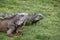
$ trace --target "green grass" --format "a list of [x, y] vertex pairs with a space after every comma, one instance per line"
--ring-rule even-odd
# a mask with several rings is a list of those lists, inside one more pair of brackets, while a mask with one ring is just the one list
[[7, 37], [5, 33], [0, 33], [0, 40], [60, 40], [60, 0], [0, 0], [0, 14], [1, 12], [4, 13], [16, 13], [21, 12], [34, 13], [40, 13], [44, 15], [44, 19], [40, 21], [35, 25], [27, 26], [26, 26], [23, 28], [27, 30], [24, 32], [23, 31], [23, 35], [19, 35], [19, 37], [17, 38], [13, 38]]

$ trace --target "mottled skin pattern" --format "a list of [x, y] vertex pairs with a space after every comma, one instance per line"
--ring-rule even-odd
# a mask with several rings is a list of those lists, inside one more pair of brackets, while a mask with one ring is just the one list
[[[2, 32], [6, 32], [8, 36], [13, 36], [13, 31], [15, 30], [15, 26], [13, 22], [11, 20], [13, 19], [7, 19], [9, 20], [6, 19], [2, 19], [4, 20], [0, 20], [0, 31]], [[12, 22], [12, 23], [11, 24], [11, 22]]]
[[36, 14], [30, 14], [27, 19], [26, 24], [27, 25], [31, 25], [35, 24], [41, 20], [43, 19], [43, 15], [39, 13], [34, 13]]
[[6, 15], [2, 14], [0, 16], [0, 31], [2, 32], [6, 32], [8, 36], [12, 36], [10, 37], [14, 36], [14, 32], [16, 35], [20, 32], [21, 32], [21, 31], [23, 27], [21, 26], [26, 25], [28, 25], [26, 24], [31, 25], [36, 24], [39, 20], [43, 19], [43, 15], [39, 13], [40, 14], [35, 13], [37, 14], [32, 14], [28, 15], [27, 13], [19, 13], [17, 14], [10, 15], [4, 14]]
[[8, 14], [0, 13], [0, 19], [10, 18], [14, 16], [15, 15], [17, 14], [11, 13], [13, 14]]
[[[34, 14], [30, 14], [28, 15], [26, 20], [24, 21], [24, 25], [28, 26], [31, 25], [35, 24], [41, 20], [43, 19], [43, 15], [39, 13], [38, 14], [36, 13]], [[21, 32], [19, 27], [17, 33], [17, 35], [20, 31]]]
[[0, 31], [5, 32], [6, 32], [8, 36], [13, 37], [14, 36], [14, 32], [18, 32], [19, 31], [18, 28], [22, 27], [24, 24], [28, 14], [21, 13], [20, 15], [19, 13], [9, 18], [0, 19]]

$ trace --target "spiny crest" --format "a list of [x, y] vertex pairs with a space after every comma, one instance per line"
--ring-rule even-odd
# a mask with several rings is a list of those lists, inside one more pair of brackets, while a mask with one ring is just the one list
[[17, 14], [11, 13], [13, 14], [8, 14], [0, 13], [0, 19], [7, 19], [13, 17], [15, 17], [13, 16]]
[[22, 15], [28, 15], [28, 13], [16, 13], [8, 14], [0, 13], [0, 19], [6, 19], [14, 17], [17, 15], [17, 16]]

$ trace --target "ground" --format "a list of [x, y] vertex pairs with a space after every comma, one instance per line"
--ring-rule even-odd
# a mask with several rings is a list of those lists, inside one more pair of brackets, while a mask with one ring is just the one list
[[44, 15], [44, 19], [40, 21], [35, 25], [28, 26], [24, 26], [25, 32], [24, 30], [23, 35], [19, 35], [19, 37], [15, 38], [11, 38], [5, 35], [7, 34], [0, 32], [0, 40], [60, 40], [60, 0], [0, 0], [0, 14], [1, 12], [4, 13], [17, 13], [21, 12], [34, 13], [40, 13]]

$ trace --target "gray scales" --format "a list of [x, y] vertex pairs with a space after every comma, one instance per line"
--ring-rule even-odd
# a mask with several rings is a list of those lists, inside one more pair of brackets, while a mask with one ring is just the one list
[[0, 19], [10, 18], [14, 16], [15, 15], [17, 14], [12, 13], [12, 14], [0, 13]]
[[[32, 14], [24, 13], [18, 13], [21, 14], [28, 14], [27, 21], [26, 20], [26, 25], [34, 24], [41, 20], [42, 18], [43, 20], [43, 15], [40, 13], [30, 13]], [[8, 19], [14, 17], [14, 15], [19, 14], [17, 13], [8, 14], [0, 13], [0, 19]]]
[[[8, 36], [12, 37], [13, 35], [14, 37], [14, 32], [18, 33], [17, 32], [21, 29], [18, 28], [20, 28], [24, 25], [25, 21], [27, 18], [28, 14], [20, 13], [16, 13], [18, 14], [14, 14], [14, 15], [10, 17], [11, 16], [7, 17], [4, 15], [4, 18], [3, 15], [1, 17], [5, 19], [1, 19], [0, 20], [0, 31], [2, 32], [6, 32]], [[6, 17], [7, 18], [5, 18], [5, 17]], [[18, 31], [18, 29], [19, 29], [19, 30]]]
[[30, 15], [29, 13], [27, 20], [26, 25], [31, 25], [35, 24], [39, 21], [43, 19], [44, 16], [40, 13], [31, 13]]
[[[25, 20], [26, 21], [26, 24], [25, 25], [30, 25], [30, 24], [33, 25], [33, 24], [36, 24], [37, 22], [40, 21], [41, 19], [43, 19], [43, 15], [41, 13], [31, 13], [31, 14], [28, 14], [28, 13], [12, 13], [12, 14], [4, 14], [4, 13], [0, 13], [0, 21], [1, 19], [9, 19], [15, 16], [14, 15], [16, 15], [16, 14], [24, 14], [25, 15], [25, 14], [28, 14], [28, 16], [27, 19]], [[26, 21], [27, 20], [27, 21]]]
[[[23, 26], [23, 25], [32, 24], [32, 25], [38, 22], [39, 20], [43, 19], [43, 15], [39, 13], [37, 14], [38, 13], [28, 14], [28, 13], [4, 14], [2, 13], [0, 14], [0, 24], [3, 24], [0, 26], [0, 29], [1, 29], [1, 27], [4, 29], [3, 27], [5, 27], [6, 28], [7, 27], [9, 30], [7, 30], [7, 34], [8, 36], [12, 36], [13, 33], [12, 33], [13, 31], [17, 31], [17, 34], [20, 30], [18, 30], [19, 29], [19, 25], [21, 29], [21, 26]], [[0, 31], [5, 31], [5, 30], [0, 30]], [[24, 24], [22, 25], [22, 24]], [[7, 26], [5, 27], [5, 26]], [[3, 25], [4, 25], [4, 26]], [[3, 27], [2, 26], [3, 26]]]

